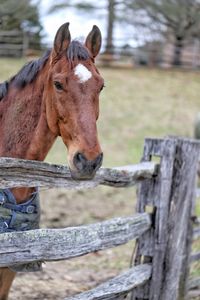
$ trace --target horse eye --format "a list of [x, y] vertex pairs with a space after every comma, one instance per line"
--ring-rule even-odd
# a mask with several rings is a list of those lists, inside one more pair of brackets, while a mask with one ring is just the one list
[[55, 80], [54, 84], [57, 90], [62, 90], [63, 88], [62, 84], [60, 82], [56, 81]]

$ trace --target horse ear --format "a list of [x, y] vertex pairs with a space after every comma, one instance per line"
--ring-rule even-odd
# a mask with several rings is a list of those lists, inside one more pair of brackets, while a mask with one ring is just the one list
[[57, 56], [68, 48], [69, 45], [71, 40], [71, 36], [69, 30], [69, 22], [65, 23], [58, 29], [58, 30], [55, 36], [54, 42], [53, 55], [53, 56]]
[[97, 56], [100, 50], [102, 41], [102, 38], [100, 29], [95, 25], [94, 25], [91, 32], [87, 36], [85, 44], [86, 46], [90, 51], [94, 59]]

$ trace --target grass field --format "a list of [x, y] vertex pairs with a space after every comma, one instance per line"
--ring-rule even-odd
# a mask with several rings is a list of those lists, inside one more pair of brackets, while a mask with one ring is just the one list
[[[138, 163], [141, 157], [144, 137], [163, 137], [169, 135], [175, 135], [193, 137], [194, 122], [197, 114], [200, 110], [200, 72], [169, 70], [137, 69], [128, 70], [114, 69], [99, 69], [105, 80], [106, 88], [102, 91], [100, 106], [101, 112], [98, 125], [101, 144], [104, 151], [104, 166], [115, 166]], [[76, 225], [106, 219], [114, 216], [129, 215], [134, 211], [135, 189], [119, 190], [100, 187], [89, 191], [70, 192], [58, 191], [44, 191], [42, 195], [43, 226], [55, 227]], [[87, 256], [87, 262], [80, 259], [71, 262], [67, 265], [71, 272], [80, 266], [83, 271], [91, 267], [93, 271], [94, 283], [89, 280], [82, 285], [82, 277], [75, 274], [75, 277], [80, 279], [81, 290], [91, 286], [123, 268], [128, 266], [132, 249], [132, 243], [126, 247], [107, 251], [105, 255]], [[20, 60], [12, 60], [0, 59], [0, 82], [15, 74], [24, 61]], [[47, 161], [66, 164], [66, 150], [59, 138], [47, 157]], [[55, 206], [55, 197], [62, 208]], [[63, 206], [66, 206], [66, 210], [63, 214]], [[194, 273], [199, 273], [199, 269], [195, 269]], [[107, 267], [110, 271], [104, 274]], [[35, 278], [30, 278], [34, 282]], [[76, 286], [74, 290], [78, 291]], [[25, 299], [29, 299], [27, 295]]]

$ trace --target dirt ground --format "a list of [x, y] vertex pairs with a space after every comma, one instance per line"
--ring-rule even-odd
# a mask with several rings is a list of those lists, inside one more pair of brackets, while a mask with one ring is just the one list
[[[51, 300], [62, 299], [71, 295], [87, 290], [112, 277], [129, 267], [133, 246], [133, 242], [116, 248], [94, 253], [81, 257], [66, 261], [52, 262], [46, 262], [42, 272], [32, 273], [19, 273], [14, 282], [10, 295], [10, 300], [34, 300], [47, 299]], [[80, 191], [67, 191], [63, 189], [41, 191], [41, 208], [42, 212], [41, 223], [41, 227], [56, 228], [79, 225], [84, 224], [101, 221], [113, 217], [130, 215], [134, 211], [135, 193], [134, 188], [123, 190], [103, 187], [99, 187], [95, 189]]]

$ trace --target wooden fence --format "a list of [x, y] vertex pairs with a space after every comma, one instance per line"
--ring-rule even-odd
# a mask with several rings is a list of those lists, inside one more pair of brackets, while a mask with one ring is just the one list
[[0, 31], [0, 56], [15, 57], [20, 57], [24, 55], [27, 48], [27, 39], [25, 35], [22, 31], [12, 30], [14, 31]]
[[41, 229], [22, 232], [0, 234], [0, 267], [39, 260], [50, 261], [68, 259], [95, 251], [117, 246], [126, 243], [130, 240], [136, 239], [136, 243], [131, 268], [127, 271], [91, 290], [66, 299], [74, 300], [123, 299], [128, 293], [132, 300], [150, 299], [155, 300], [180, 300], [189, 297], [189, 289], [193, 289], [199, 286], [199, 278], [189, 278], [189, 267], [191, 262], [200, 259], [200, 253], [191, 253], [192, 240], [200, 237], [200, 227], [193, 228], [193, 223], [198, 224], [199, 219], [193, 215], [196, 184], [196, 174], [200, 151], [200, 143], [195, 140], [172, 138], [165, 139], [146, 139], [142, 161], [139, 165], [110, 169], [101, 167], [94, 180], [78, 182], [72, 180], [68, 168], [64, 166], [52, 165], [46, 163], [5, 158], [0, 158], [0, 188], [19, 186], [37, 186], [75, 188], [90, 188], [100, 184], [118, 187], [128, 187], [138, 183], [138, 196], [136, 214], [129, 217], [122, 217], [90, 225], [60, 229]]
[[46, 46], [45, 45], [41, 45], [41, 43], [34, 38], [34, 34], [30, 32], [24, 32], [19, 30], [15, 30], [5, 31], [0, 30], [0, 57], [16, 57], [29, 56], [27, 55], [33, 56], [31, 55], [36, 56], [40, 55], [41, 50], [46, 50]]

